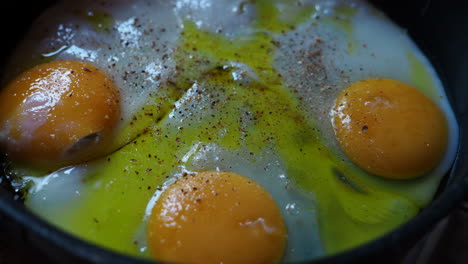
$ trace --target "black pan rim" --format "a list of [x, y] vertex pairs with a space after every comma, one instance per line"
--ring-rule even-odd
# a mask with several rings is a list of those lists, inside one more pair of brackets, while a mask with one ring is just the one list
[[[465, 197], [465, 192], [468, 188], [468, 177], [463, 177], [464, 173], [457, 172], [467, 168], [461, 168], [464, 150], [462, 147], [463, 138], [461, 138], [455, 164], [450, 173], [449, 177], [451, 181], [441, 195], [437, 198], [426, 208], [408, 222], [376, 239], [368, 242], [357, 247], [334, 255], [326, 256], [313, 260], [300, 262], [305, 263], [323, 264], [326, 263], [355, 263], [365, 261], [370, 255], [374, 255], [396, 246], [406, 240], [411, 236], [420, 236], [430, 230], [434, 224], [438, 222], [450, 213]], [[126, 264], [133, 263], [138, 264], [161, 263], [121, 254], [83, 240], [67, 232], [61, 230], [37, 216], [23, 205], [13, 199], [9, 193], [0, 188], [0, 211], [4, 213], [10, 218], [34, 234], [50, 242], [55, 246], [63, 249], [72, 255], [90, 263], [107, 263]], [[456, 176], [461, 177], [461, 183], [453, 180]]]

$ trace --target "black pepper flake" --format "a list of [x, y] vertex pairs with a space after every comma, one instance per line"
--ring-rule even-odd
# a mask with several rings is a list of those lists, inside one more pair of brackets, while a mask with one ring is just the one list
[[91, 70], [87, 68], [83, 68], [84, 71], [89, 72], [93, 72]]
[[366, 132], [368, 130], [368, 126], [366, 125], [365, 124], [362, 128], [362, 132]]

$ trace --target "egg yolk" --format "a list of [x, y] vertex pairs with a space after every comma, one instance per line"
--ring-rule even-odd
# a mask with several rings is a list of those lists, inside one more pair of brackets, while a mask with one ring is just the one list
[[89, 63], [69, 60], [71, 61], [53, 61], [39, 65], [23, 73], [10, 82], [0, 93], [0, 141], [10, 156], [23, 162], [38, 163], [63, 163], [76, 161], [97, 155], [104, 145], [108, 144], [112, 133], [120, 118], [120, 98], [118, 89], [106, 74]]
[[435, 103], [414, 87], [399, 81], [387, 79], [369, 79], [354, 83], [339, 94], [332, 112], [332, 120], [337, 138], [339, 143], [351, 160], [370, 173], [387, 178], [398, 179], [407, 179], [420, 176], [434, 168], [441, 160], [445, 152], [447, 144], [447, 122], [444, 115]]
[[161, 195], [154, 207], [149, 220], [147, 238], [150, 251], [157, 260], [182, 263], [278, 263], [284, 251], [287, 233], [285, 225], [279, 210], [269, 193], [259, 185], [247, 178], [237, 174], [228, 172], [207, 171], [185, 176], [169, 186]]

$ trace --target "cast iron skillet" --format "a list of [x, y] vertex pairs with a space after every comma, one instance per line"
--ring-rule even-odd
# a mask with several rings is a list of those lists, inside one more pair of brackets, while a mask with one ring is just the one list
[[[458, 205], [468, 191], [468, 143], [466, 142], [468, 119], [467, 115], [468, 107], [468, 51], [468, 2], [451, 0], [376, 0], [371, 2], [381, 8], [401, 26], [407, 29], [413, 38], [423, 50], [436, 68], [448, 92], [460, 126], [461, 138], [457, 159], [451, 171], [445, 178], [434, 201], [417, 216], [401, 227], [376, 240], [340, 254], [310, 262], [313, 263], [361, 263], [365, 261], [377, 261], [381, 263], [393, 263], [440, 220]], [[20, 202], [14, 199], [14, 194], [6, 183], [0, 183], [0, 230], [14, 232], [21, 243], [26, 243], [34, 250], [41, 252], [57, 263], [103, 263], [122, 264], [134, 263], [143, 264], [148, 262], [111, 252], [71, 236], [53, 227], [26, 210]], [[2, 6], [5, 15], [1, 17], [3, 50], [0, 55], [0, 65], [3, 65], [10, 51], [33, 20], [42, 10], [53, 2], [52, 0], [44, 1], [17, 1], [8, 7]], [[13, 20], [8, 15], [14, 15]]]

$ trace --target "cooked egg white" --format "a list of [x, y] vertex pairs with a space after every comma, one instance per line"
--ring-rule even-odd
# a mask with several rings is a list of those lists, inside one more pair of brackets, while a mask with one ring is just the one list
[[[122, 119], [120, 132], [114, 143], [114, 149], [128, 142], [143, 130], [145, 126], [167, 113], [172, 103], [181, 93], [167, 84], [170, 76], [174, 74], [175, 65], [171, 59], [176, 40], [180, 32], [177, 18], [171, 3], [160, 1], [148, 4], [147, 1], [112, 1], [101, 3], [93, 1], [82, 2], [64, 1], [46, 11], [33, 26], [25, 39], [18, 48], [18, 52], [13, 56], [11, 65], [5, 75], [5, 80], [36, 64], [53, 60], [71, 60], [86, 61], [108, 74], [120, 89], [122, 112]], [[136, 119], [140, 120], [141, 125], [133, 125], [132, 130], [128, 128], [129, 123]]]

